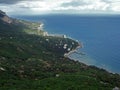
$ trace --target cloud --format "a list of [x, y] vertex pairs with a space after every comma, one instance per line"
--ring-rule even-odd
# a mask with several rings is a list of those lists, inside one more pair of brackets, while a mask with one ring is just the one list
[[20, 1], [24, 1], [22, 0], [0, 0], [0, 3], [5, 4], [14, 4]]
[[72, 1], [68, 3], [63, 3], [63, 5], [61, 6], [66, 7], [73, 7], [74, 10], [88, 10], [97, 11], [95, 10], [103, 11], [107, 9], [108, 6], [109, 8], [109, 4], [105, 2], [103, 2], [99, 0], [97, 0], [93, 2], [93, 0], [83, 0], [79, 1], [81, 0], [75, 0], [77, 1]]
[[81, 1], [80, 2], [76, 1], [70, 1], [72, 2], [64, 3], [60, 6], [66, 7], [70, 6], [74, 6], [72, 7], [76, 6], [75, 7], [78, 6], [86, 4], [85, 2]]
[[[4, 10], [11, 14], [43, 14], [60, 13], [69, 14], [74, 13], [79, 14], [83, 13], [88, 14], [94, 13], [97, 14], [101, 13], [102, 14], [120, 14], [120, 0], [51, 0], [53, 1], [49, 0], [36, 0], [32, 1], [28, 0], [12, 0], [12, 3], [10, 0], [6, 0], [3, 5], [3, 0], [0, 0], [0, 9]], [[25, 13], [20, 13], [23, 12]]]
[[[0, 3], [3, 4], [13, 4], [18, 3], [22, 1], [32, 1], [30, 0], [0, 0]], [[36, 1], [43, 1], [41, 0], [33, 0]]]

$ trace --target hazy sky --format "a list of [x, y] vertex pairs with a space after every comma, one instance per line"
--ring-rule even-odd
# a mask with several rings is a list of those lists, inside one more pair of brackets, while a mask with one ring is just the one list
[[30, 15], [35, 14], [54, 14], [58, 13], [63, 14], [120, 14], [120, 0], [0, 0], [0, 9], [8, 13], [9, 14], [32, 14]]

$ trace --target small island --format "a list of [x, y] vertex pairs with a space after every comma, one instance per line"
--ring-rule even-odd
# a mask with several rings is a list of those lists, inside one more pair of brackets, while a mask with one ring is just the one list
[[67, 57], [70, 53], [74, 52], [77, 48], [82, 48], [81, 44], [77, 41], [67, 37], [64, 35], [61, 36], [57, 35], [51, 35], [47, 32], [43, 30], [43, 25], [42, 23], [32, 22], [27, 22], [29, 21], [15, 19], [8, 16], [2, 11], [0, 11], [0, 90], [115, 90], [119, 90], [120, 86], [120, 75], [116, 73], [111, 73], [103, 69], [95, 67], [96, 66], [89, 66], [85, 64], [71, 59]]

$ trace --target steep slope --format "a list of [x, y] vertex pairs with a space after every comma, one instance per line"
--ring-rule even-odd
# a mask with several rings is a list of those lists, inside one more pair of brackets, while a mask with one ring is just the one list
[[7, 16], [6, 13], [0, 10], [0, 19], [4, 22], [10, 24], [13, 22], [12, 19]]
[[[70, 50], [74, 50], [76, 47], [80, 45], [79, 43], [71, 39], [61, 37], [45, 36], [37, 34], [37, 26], [40, 23], [35, 23], [9, 18], [4, 12], [0, 11], [0, 90], [112, 90], [112, 88], [116, 87], [120, 87], [120, 75], [116, 74], [113, 74], [106, 71], [93, 66], [88, 66], [84, 64], [77, 61], [72, 60], [66, 57], [64, 57], [64, 54], [69, 52], [68, 48], [70, 48]], [[66, 49], [63, 47], [67, 45]], [[7, 17], [7, 21], [5, 18], [3, 17]], [[36, 32], [31, 34], [30, 32]], [[11, 23], [8, 22], [11, 21]], [[29, 30], [29, 35], [28, 33]]]

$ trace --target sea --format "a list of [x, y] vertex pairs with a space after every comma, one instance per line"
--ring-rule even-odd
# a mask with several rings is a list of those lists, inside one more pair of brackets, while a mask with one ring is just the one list
[[64, 34], [68, 36], [66, 37], [69, 37], [79, 41], [83, 46], [83, 47], [77, 50], [79, 52], [84, 54], [73, 53], [69, 56], [70, 58], [80, 62], [84, 63], [88, 65], [93, 65], [107, 70], [110, 72], [115, 73], [119, 73], [120, 75], [120, 16], [118, 15], [78, 15], [34, 15], [32, 16], [11, 16], [13, 17], [30, 21], [39, 22], [45, 23], [44, 24], [44, 30], [50, 33], [51, 34]]

